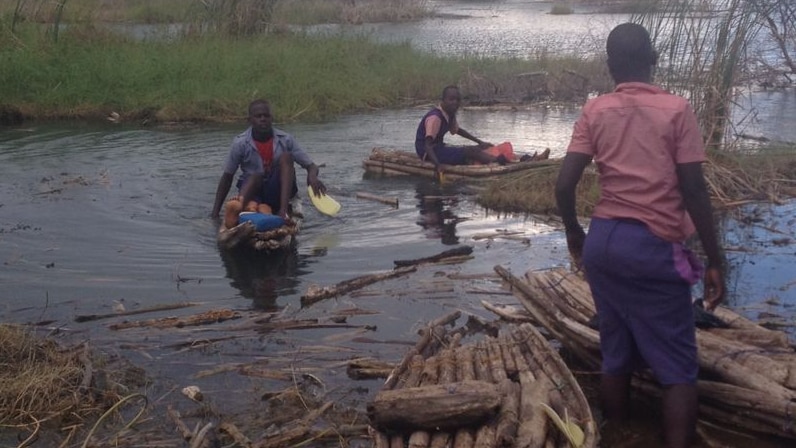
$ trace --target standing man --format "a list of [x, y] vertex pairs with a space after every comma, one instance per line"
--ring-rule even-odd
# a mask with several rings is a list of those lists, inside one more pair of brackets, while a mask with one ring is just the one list
[[[639, 366], [648, 365], [664, 389], [662, 401], [664, 432], [668, 448], [682, 448], [691, 446], [697, 415], [697, 388], [698, 361], [690, 286], [702, 276], [703, 267], [682, 244], [696, 230], [708, 261], [704, 276], [705, 306], [713, 310], [723, 299], [725, 290], [719, 246], [714, 228], [711, 205], [701, 166], [706, 157], [696, 117], [688, 101], [650, 84], [657, 57], [646, 29], [637, 24], [625, 23], [613, 29], [607, 39], [608, 68], [617, 86], [615, 91], [587, 102], [576, 124], [556, 185], [556, 199], [565, 227], [568, 247], [576, 262], [582, 260], [595, 303], [599, 320], [602, 360], [601, 392], [605, 417], [613, 424], [627, 420], [631, 374]], [[587, 237], [577, 221], [575, 207], [575, 190], [585, 168], [594, 159], [597, 166], [602, 195], [594, 210]]]
[[239, 191], [238, 195], [230, 199], [225, 206], [224, 224], [227, 229], [238, 225], [238, 216], [241, 211], [257, 211], [263, 213], [274, 213], [287, 220], [290, 199], [297, 193], [294, 165], [294, 161], [307, 170], [307, 183], [317, 195], [325, 194], [326, 188], [318, 178], [318, 168], [290, 134], [272, 127], [273, 119], [270, 104], [265, 100], [259, 99], [251, 102], [248, 108], [248, 120], [250, 127], [235, 138], [223, 168], [223, 173], [219, 181], [211, 216], [217, 217], [232, 184], [235, 172], [240, 168], [241, 174], [236, 185]]
[[[415, 144], [416, 152], [420, 159], [429, 161], [433, 163], [438, 174], [443, 173], [447, 165], [462, 165], [473, 162], [478, 162], [487, 164], [497, 162], [502, 165], [507, 163], [507, 159], [503, 156], [495, 157], [483, 151], [494, 145], [477, 138], [459, 126], [456, 115], [461, 103], [461, 97], [458, 87], [451, 85], [444, 88], [441, 97], [441, 103], [425, 114], [418, 125]], [[478, 146], [449, 146], [444, 144], [444, 135], [449, 132], [453, 135], [459, 135], [476, 143]]]

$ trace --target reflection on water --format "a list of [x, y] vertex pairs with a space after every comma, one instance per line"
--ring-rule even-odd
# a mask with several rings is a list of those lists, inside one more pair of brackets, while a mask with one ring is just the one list
[[452, 194], [443, 189], [435, 182], [431, 180], [422, 180], [417, 183], [416, 188], [417, 207], [420, 211], [417, 223], [424, 231], [427, 239], [439, 239], [443, 245], [459, 245], [460, 239], [456, 233], [456, 225], [468, 219], [455, 215], [461, 198], [456, 194]]
[[231, 251], [219, 250], [228, 277], [231, 281], [230, 285], [240, 291], [241, 296], [252, 300], [253, 308], [265, 311], [277, 311], [280, 307], [276, 300], [281, 296], [286, 296], [296, 294], [299, 283], [298, 278], [302, 273], [303, 264], [295, 247], [284, 250], [266, 254], [244, 249]]

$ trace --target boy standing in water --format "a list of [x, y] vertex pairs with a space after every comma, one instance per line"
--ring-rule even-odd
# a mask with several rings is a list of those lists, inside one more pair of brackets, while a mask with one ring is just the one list
[[240, 168], [241, 174], [237, 183], [239, 194], [228, 201], [225, 208], [224, 224], [228, 229], [238, 224], [238, 216], [246, 204], [245, 211], [257, 211], [263, 213], [273, 213], [287, 219], [290, 199], [297, 193], [294, 165], [295, 161], [308, 171], [307, 184], [311, 186], [316, 194], [325, 194], [326, 188], [318, 178], [318, 168], [291, 135], [272, 126], [273, 120], [270, 105], [266, 100], [259, 99], [251, 102], [248, 108], [248, 119], [250, 127], [235, 138], [224, 165], [223, 173], [219, 181], [211, 217], [216, 218], [230, 189], [236, 171]]
[[[688, 101], [650, 84], [657, 57], [646, 29], [637, 24], [625, 23], [613, 29], [607, 39], [608, 68], [617, 85], [615, 91], [587, 102], [576, 124], [556, 185], [556, 199], [565, 226], [568, 247], [576, 261], [581, 260], [593, 295], [599, 319], [602, 359], [601, 392], [605, 417], [613, 424], [627, 420], [631, 374], [636, 367], [648, 365], [664, 389], [662, 401], [664, 431], [668, 448], [690, 447], [697, 418], [697, 381], [698, 363], [690, 285], [697, 281], [703, 269], [682, 243], [697, 230], [708, 262], [704, 275], [705, 306], [713, 310], [723, 299], [725, 290], [718, 244], [713, 222], [711, 205], [701, 167], [706, 158], [696, 117]], [[587, 237], [577, 221], [575, 207], [575, 189], [585, 168], [594, 159], [599, 172], [601, 197], [594, 210]]]
[[[432, 162], [435, 166], [437, 173], [443, 173], [447, 165], [462, 165], [473, 162], [478, 162], [487, 164], [497, 162], [502, 165], [507, 163], [507, 159], [501, 156], [495, 157], [483, 151], [494, 145], [477, 138], [459, 126], [457, 121], [456, 114], [460, 106], [461, 98], [458, 87], [451, 85], [443, 89], [441, 103], [425, 114], [418, 125], [415, 144], [416, 152], [420, 159]], [[450, 146], [443, 144], [444, 135], [449, 132], [453, 135], [459, 135], [478, 144], [476, 146]]]

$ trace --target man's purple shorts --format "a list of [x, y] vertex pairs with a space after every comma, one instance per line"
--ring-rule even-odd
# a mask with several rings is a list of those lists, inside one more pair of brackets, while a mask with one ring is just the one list
[[699, 263], [682, 244], [665, 241], [651, 233], [642, 222], [631, 220], [592, 218], [583, 253], [583, 263], [596, 306], [599, 320], [603, 373], [615, 375], [626, 374], [648, 365], [662, 385], [689, 384], [697, 380], [698, 364], [690, 286], [701, 276]]
[[[465, 165], [467, 161], [465, 154], [465, 149], [462, 147], [443, 145], [434, 146], [434, 151], [440, 164], [449, 165]], [[426, 156], [424, 151], [422, 155], [418, 152], [421, 159], [426, 160], [430, 160]]]

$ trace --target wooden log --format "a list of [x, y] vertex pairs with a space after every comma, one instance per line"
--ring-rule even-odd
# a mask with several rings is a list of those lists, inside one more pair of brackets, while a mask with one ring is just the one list
[[190, 316], [182, 317], [171, 317], [138, 321], [122, 322], [110, 325], [108, 328], [115, 330], [144, 327], [163, 328], [180, 328], [188, 326], [196, 326], [223, 322], [227, 320], [237, 319], [242, 316], [236, 311], [223, 309], [221, 310], [212, 310]]
[[540, 403], [549, 404], [549, 391], [553, 386], [545, 374], [536, 379], [530, 371], [521, 371], [519, 375], [521, 392], [519, 418], [520, 423], [517, 433], [516, 448], [542, 448], [547, 438], [547, 418]]
[[253, 224], [249, 222], [245, 222], [230, 229], [227, 229], [222, 226], [217, 237], [217, 243], [222, 249], [231, 250], [237, 247], [243, 243], [250, 240], [256, 232], [256, 230]]
[[496, 448], [496, 429], [494, 424], [487, 424], [480, 427], [477, 431], [475, 437], [474, 448]]
[[358, 198], [370, 200], [393, 206], [394, 208], [398, 208], [399, 202], [397, 197], [385, 197], [363, 192], [357, 192], [355, 196]]
[[164, 304], [147, 307], [135, 310], [130, 310], [112, 313], [102, 314], [77, 315], [74, 319], [75, 322], [85, 322], [109, 318], [141, 314], [153, 312], [165, 311], [179, 309], [197, 305], [196, 303], [184, 302], [173, 304]]
[[769, 393], [792, 400], [796, 400], [796, 390], [792, 390], [787, 388], [768, 377], [726, 356], [723, 351], [711, 345], [706, 345], [700, 344], [698, 361], [699, 359], [700, 369], [717, 374], [724, 380], [729, 383], [744, 387]]
[[494, 415], [500, 405], [500, 392], [496, 385], [482, 381], [465, 381], [456, 383], [380, 391], [366, 408], [372, 424], [378, 428], [405, 429], [453, 429], [463, 426], [480, 424]]
[[[417, 167], [382, 161], [366, 160], [362, 163], [366, 171], [384, 174], [388, 174], [393, 175], [397, 174], [408, 175], [417, 175], [431, 178], [435, 178], [435, 174], [433, 170], [429, 170], [425, 168]], [[462, 178], [462, 176], [452, 174], [447, 176], [448, 179], [454, 180]]]
[[415, 355], [409, 364], [406, 376], [399, 381], [398, 387], [403, 388], [412, 388], [418, 386], [420, 383], [425, 362], [423, 356], [419, 355]]
[[542, 368], [555, 386], [554, 390], [550, 394], [550, 400], [551, 404], [557, 412], [562, 413], [562, 408], [555, 408], [557, 391], [561, 393], [567, 405], [563, 410], [568, 412], [570, 416], [583, 430], [585, 437], [584, 446], [596, 446], [598, 434], [589, 405], [576, 379], [559, 355], [536, 329], [530, 324], [522, 324], [518, 330], [526, 334], [530, 343], [535, 348], [531, 352], [536, 356], [544, 355], [544, 362], [541, 362]]
[[383, 389], [392, 389], [399, 383], [400, 379], [405, 373], [412, 359], [414, 359], [414, 356], [419, 355], [419, 351], [415, 348], [411, 348], [401, 361], [392, 371], [385, 381]]
[[[419, 381], [419, 386], [427, 386], [436, 384], [439, 374], [439, 360], [437, 356], [431, 356], [425, 360], [422, 372]], [[408, 448], [429, 448], [431, 441], [431, 432], [424, 430], [411, 432], [408, 441]]]
[[416, 267], [412, 266], [397, 268], [391, 271], [365, 275], [344, 281], [331, 286], [323, 287], [312, 287], [300, 298], [302, 307], [308, 306], [322, 300], [344, 294], [364, 287], [377, 282], [409, 274], [416, 271]]
[[451, 434], [442, 432], [438, 432], [434, 434], [433, 433], [431, 441], [428, 448], [448, 448], [450, 443], [452, 439]]
[[473, 353], [475, 376], [478, 381], [492, 382], [493, 380], [489, 365], [488, 356], [486, 350], [486, 346], [483, 342], [479, 342], [476, 347]]
[[519, 423], [519, 407], [520, 385], [509, 379], [505, 379], [500, 384], [500, 388], [503, 398], [497, 418], [496, 431], [496, 438], [497, 446], [502, 447], [514, 447]]
[[403, 267], [413, 266], [426, 263], [438, 262], [447, 258], [469, 255], [473, 252], [473, 246], [461, 246], [448, 250], [447, 250], [435, 255], [411, 260], [395, 260], [394, 263], [396, 266]]
[[430, 443], [430, 433], [426, 431], [414, 431], [410, 436], [407, 444], [408, 448], [428, 448]]
[[457, 370], [456, 378], [458, 381], [475, 380], [476, 378], [473, 362], [473, 349], [470, 345], [456, 352], [457, 356], [456, 364]]
[[496, 338], [488, 338], [485, 343], [486, 347], [486, 351], [490, 372], [493, 382], [498, 383], [503, 382], [507, 377], [502, 357], [500, 346]]
[[785, 332], [767, 330], [763, 331], [754, 328], [742, 329], [730, 328], [726, 329], [716, 328], [714, 329], [704, 330], [711, 334], [727, 340], [739, 342], [769, 350], [786, 350], [791, 353], [793, 352], [788, 336]]
[[243, 448], [251, 448], [253, 445], [251, 441], [232, 423], [228, 422], [222, 422], [219, 426], [219, 431], [223, 432], [230, 436], [236, 443], [239, 446]]
[[[455, 362], [456, 370], [456, 380], [462, 382], [475, 380], [476, 376], [474, 366], [474, 346], [467, 346], [455, 352], [456, 358]], [[472, 430], [468, 428], [458, 428], [452, 438], [452, 448], [472, 448], [475, 442], [475, 436]]]
[[788, 365], [771, 358], [764, 352], [754, 346], [718, 337], [714, 333], [698, 330], [696, 336], [699, 349], [704, 350], [708, 348], [717, 351], [752, 370], [759, 373], [777, 383], [791, 389], [796, 389], [796, 382], [790, 385], [791, 379], [796, 380], [796, 371], [791, 372]]
[[456, 432], [453, 442], [452, 448], [473, 448], [475, 441], [475, 435], [472, 430], [466, 429], [461, 429]]
[[514, 306], [494, 304], [485, 300], [481, 300], [481, 303], [484, 308], [500, 317], [502, 319], [508, 322], [520, 323], [527, 322], [531, 322], [533, 318], [525, 308], [519, 308]]
[[506, 374], [509, 378], [515, 378], [518, 372], [518, 368], [512, 355], [512, 347], [516, 345], [512, 337], [505, 334], [498, 338], [498, 345], [500, 348]]
[[390, 439], [390, 448], [404, 448], [405, 444], [403, 435], [399, 434], [394, 434]]
[[353, 359], [348, 362], [346, 371], [349, 378], [356, 380], [382, 378], [387, 378], [395, 366], [391, 364], [370, 358], [356, 358], [358, 359]]
[[780, 418], [771, 422], [792, 418], [796, 411], [796, 402], [774, 395], [729, 384], [711, 381], [698, 381], [700, 399], [726, 409], [732, 408], [749, 411], [755, 411]]
[[439, 357], [439, 371], [438, 384], [446, 384], [456, 382], [456, 370], [454, 350], [447, 349], [442, 351]]

